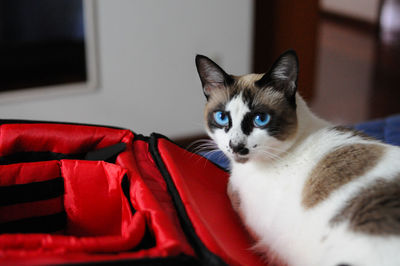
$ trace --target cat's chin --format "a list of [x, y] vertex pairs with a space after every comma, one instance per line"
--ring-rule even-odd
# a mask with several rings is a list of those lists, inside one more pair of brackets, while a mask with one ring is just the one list
[[233, 160], [237, 163], [242, 163], [242, 164], [247, 162], [250, 158], [249, 156], [245, 156], [238, 154], [234, 154], [233, 156]]

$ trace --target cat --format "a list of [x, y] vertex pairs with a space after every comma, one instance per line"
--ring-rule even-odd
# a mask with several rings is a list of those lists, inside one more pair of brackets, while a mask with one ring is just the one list
[[233, 207], [256, 242], [254, 249], [264, 255], [270, 265], [309, 266], [400, 266], [400, 147], [385, 144], [362, 133], [345, 127], [334, 125], [314, 115], [297, 91], [298, 59], [296, 52], [289, 49], [278, 58], [267, 73], [236, 76], [228, 74], [212, 60], [202, 55], [197, 55], [195, 61], [207, 102], [205, 106], [205, 127], [209, 136], [230, 160], [230, 174], [227, 192]]

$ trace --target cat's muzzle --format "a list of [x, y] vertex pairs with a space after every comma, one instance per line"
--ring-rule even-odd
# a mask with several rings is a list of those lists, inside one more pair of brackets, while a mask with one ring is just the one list
[[249, 150], [243, 143], [235, 144], [231, 141], [229, 142], [229, 146], [233, 155], [234, 160], [239, 163], [243, 163], [247, 161], [249, 158]]
[[249, 150], [243, 143], [235, 144], [231, 141], [229, 142], [229, 146], [234, 154], [238, 154], [242, 156], [247, 155], [249, 154]]

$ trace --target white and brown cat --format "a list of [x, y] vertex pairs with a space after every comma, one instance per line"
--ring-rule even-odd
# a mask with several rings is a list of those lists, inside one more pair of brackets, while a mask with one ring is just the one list
[[287, 51], [279, 57], [268, 73], [237, 76], [230, 75], [210, 59], [199, 54], [196, 58], [196, 64], [206, 98], [205, 117], [206, 130], [211, 138], [230, 160], [231, 168], [228, 191], [232, 204], [257, 242], [254, 249], [265, 254], [270, 263], [280, 262], [292, 266], [400, 266], [400, 148], [382, 143], [358, 132], [328, 123], [313, 114], [297, 91], [298, 60], [295, 51]]

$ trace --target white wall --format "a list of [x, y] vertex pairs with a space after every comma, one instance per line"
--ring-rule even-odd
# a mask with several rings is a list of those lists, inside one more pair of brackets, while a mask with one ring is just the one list
[[99, 87], [96, 92], [56, 97], [44, 96], [40, 99], [7, 102], [0, 105], [0, 118], [15, 118], [94, 123], [119, 126], [131, 129], [139, 133], [148, 134], [154, 131], [165, 134], [170, 137], [179, 137], [203, 132], [202, 119], [203, 106], [205, 102], [193, 59], [198, 52], [215, 58], [229, 73], [238, 74], [250, 72], [252, 13], [252, 0], [204, 0], [200, 1], [190, 0], [98, 0], [96, 2], [97, 32], [99, 59]]
[[349, 16], [366, 21], [372, 23], [377, 23], [378, 19], [378, 15], [379, 5], [380, 0], [320, 0], [320, 5], [322, 10], [328, 11], [330, 12], [337, 13]]

